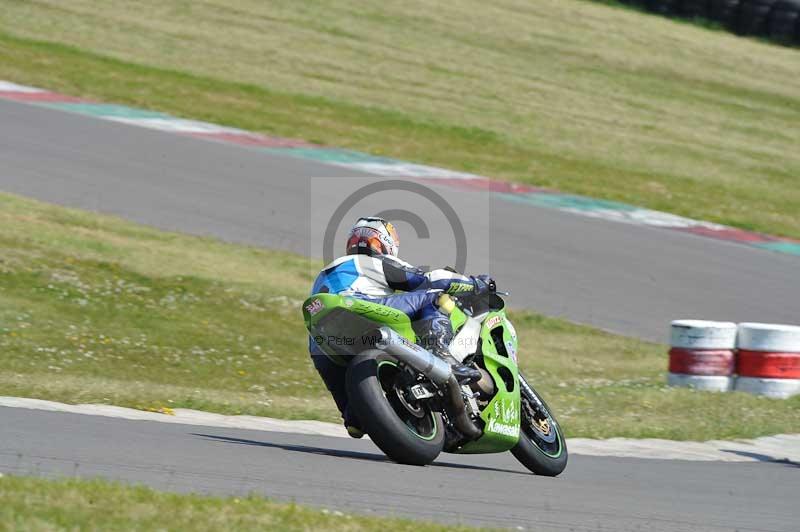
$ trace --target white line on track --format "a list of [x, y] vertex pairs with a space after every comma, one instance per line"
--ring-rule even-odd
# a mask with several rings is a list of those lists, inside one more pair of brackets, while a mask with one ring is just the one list
[[[569, 453], [579, 455], [700, 461], [749, 462], [760, 461], [786, 461], [800, 464], [800, 434], [763, 437], [751, 440], [688, 442], [654, 439], [638, 439], [616, 438], [601, 440], [575, 438], [567, 440]], [[174, 415], [139, 410], [108, 405], [79, 404], [73, 405], [36, 399], [0, 396], [0, 407], [22, 408], [118, 418], [124, 419], [278, 432], [340, 437], [349, 437], [341, 425], [317, 421], [303, 420], [299, 421], [240, 415], [231, 416], [187, 409], [174, 409]]]

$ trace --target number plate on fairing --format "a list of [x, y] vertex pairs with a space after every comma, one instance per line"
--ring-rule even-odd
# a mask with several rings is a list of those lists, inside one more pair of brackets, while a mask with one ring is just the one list
[[411, 393], [417, 401], [418, 400], [429, 398], [434, 396], [434, 394], [418, 383], [410, 388]]

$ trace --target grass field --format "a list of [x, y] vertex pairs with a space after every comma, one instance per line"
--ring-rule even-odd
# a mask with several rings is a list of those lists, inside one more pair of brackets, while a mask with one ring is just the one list
[[800, 185], [800, 52], [638, 12], [580, 0], [529, 0], [425, 2], [293, 1], [222, 0], [161, 2], [10, 0], [0, 9], [0, 78], [39, 85], [77, 95], [147, 107], [274, 134], [295, 137], [631, 203], [751, 229], [800, 237]]
[[354, 516], [337, 511], [311, 509], [291, 504], [280, 504], [255, 496], [227, 498], [163, 493], [142, 487], [131, 487], [99, 480], [46, 480], [34, 478], [4, 477], [0, 474], [0, 530], [38, 531], [69, 530], [104, 531], [173, 530], [211, 531], [250, 530], [297, 531], [307, 532], [335, 530], [351, 532], [382, 532], [386, 530], [405, 532], [465, 532], [479, 529], [459, 526], [445, 526], [401, 519]]
[[[113, 218], [0, 194], [0, 354], [0, 395], [34, 397], [74, 403], [103, 403], [147, 409], [186, 407], [218, 412], [336, 421], [339, 415], [310, 362], [300, 309], [318, 265], [295, 255], [223, 243], [214, 240], [162, 232]], [[520, 336], [522, 368], [553, 406], [569, 437], [656, 437], [699, 440], [800, 432], [800, 396], [787, 401], [765, 399], [738, 393], [714, 394], [665, 387], [666, 348], [527, 312], [515, 312], [512, 316]], [[280, 282], [273, 272], [281, 270]]]

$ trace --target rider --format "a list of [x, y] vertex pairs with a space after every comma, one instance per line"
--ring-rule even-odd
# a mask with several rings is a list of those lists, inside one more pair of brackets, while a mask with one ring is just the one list
[[[481, 374], [478, 370], [460, 364], [449, 352], [449, 345], [454, 336], [449, 317], [439, 310], [437, 302], [443, 292], [452, 293], [466, 292], [483, 293], [494, 291], [495, 283], [489, 276], [467, 277], [449, 269], [426, 271], [414, 267], [398, 258], [399, 238], [393, 225], [380, 217], [361, 217], [349, 232], [346, 248], [347, 255], [334, 260], [321, 271], [314, 282], [312, 293], [333, 293], [352, 296], [397, 309], [409, 316], [421, 344], [437, 356], [450, 363], [457, 379], [463, 383], [480, 379]], [[314, 342], [310, 339], [309, 350], [316, 368], [332, 395], [343, 417], [349, 434], [358, 438], [363, 435], [353, 414], [348, 411], [345, 384], [346, 368], [336, 364], [326, 356]]]

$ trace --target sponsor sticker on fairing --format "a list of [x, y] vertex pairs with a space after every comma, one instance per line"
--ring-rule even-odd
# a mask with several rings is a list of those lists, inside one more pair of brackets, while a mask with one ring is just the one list
[[324, 307], [324, 305], [321, 300], [315, 299], [305, 307], [307, 312], [312, 316], [320, 312]]
[[519, 408], [511, 401], [506, 400], [496, 403], [494, 408], [495, 416], [488, 421], [487, 428], [488, 431], [509, 436], [515, 437], [519, 435], [519, 425], [520, 421], [519, 414]]
[[516, 342], [517, 340], [517, 333], [513, 325], [510, 321], [506, 319], [504, 325], [504, 326], [508, 331], [510, 334], [512, 339]]
[[516, 349], [513, 341], [507, 341], [506, 344], [506, 349], [510, 357], [514, 362], [515, 364], [518, 363]]
[[486, 321], [485, 326], [490, 329], [501, 323], [502, 319], [501, 316], [497, 315], [492, 317]]

